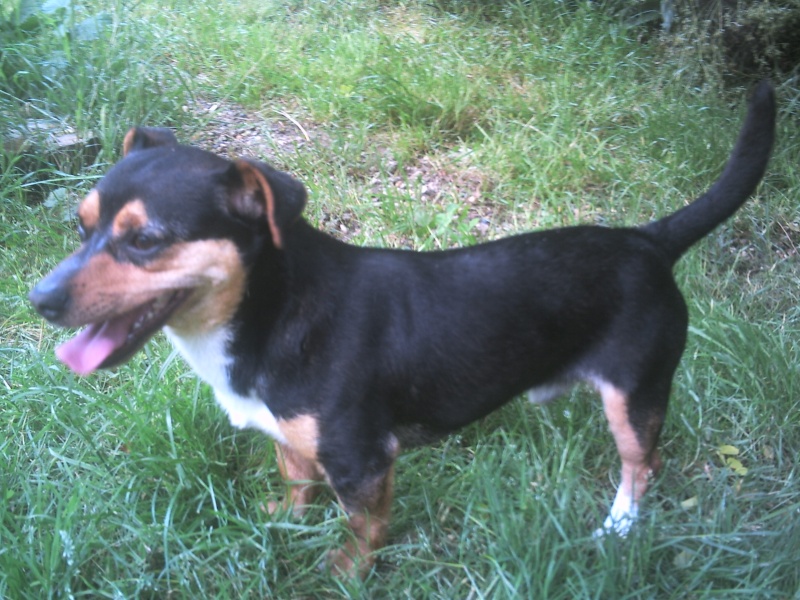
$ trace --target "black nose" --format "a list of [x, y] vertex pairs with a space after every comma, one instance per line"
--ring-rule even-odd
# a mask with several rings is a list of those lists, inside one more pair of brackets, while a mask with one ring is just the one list
[[70, 297], [68, 290], [58, 282], [46, 278], [35, 287], [29, 294], [28, 298], [39, 314], [49, 321], [58, 321], [64, 314], [67, 308]]

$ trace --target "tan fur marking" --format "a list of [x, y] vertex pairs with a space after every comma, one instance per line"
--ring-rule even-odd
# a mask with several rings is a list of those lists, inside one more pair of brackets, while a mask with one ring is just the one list
[[204, 240], [206, 241], [187, 242], [173, 246], [171, 256], [164, 256], [164, 264], [167, 269], [174, 267], [175, 280], [196, 284], [184, 286], [197, 289], [181, 311], [170, 320], [169, 325], [177, 332], [197, 332], [211, 330], [230, 321], [241, 302], [245, 288], [247, 274], [238, 251], [234, 243], [228, 240]]
[[320, 490], [319, 482], [324, 481], [324, 474], [320, 466], [314, 461], [304, 458], [292, 449], [279, 443], [275, 442], [279, 470], [288, 488], [287, 495], [282, 504], [271, 501], [268, 505], [269, 512], [273, 513], [281, 506], [286, 510], [291, 509], [296, 516], [301, 516], [309, 505], [313, 503]]
[[135, 128], [131, 128], [126, 134], [123, 141], [122, 154], [123, 157], [127, 156], [132, 148], [136, 132]]
[[622, 461], [622, 467], [620, 487], [628, 492], [629, 496], [637, 501], [642, 497], [647, 487], [648, 478], [651, 473], [651, 467], [648, 461], [649, 449], [643, 448], [630, 422], [627, 407], [627, 398], [621, 391], [610, 385], [605, 384], [601, 387], [601, 391], [605, 413], [619, 453]]
[[90, 230], [96, 227], [100, 217], [100, 197], [98, 192], [93, 188], [80, 204], [78, 208], [78, 213], [81, 223], [85, 230]]
[[145, 205], [142, 201], [137, 199], [129, 202], [118, 212], [114, 218], [112, 225], [112, 233], [114, 237], [119, 237], [123, 235], [127, 232], [141, 229], [148, 223], [148, 217]]
[[260, 190], [264, 196], [265, 206], [267, 219], [273, 241], [276, 248], [282, 248], [282, 242], [281, 233], [275, 218], [275, 199], [271, 187], [265, 177], [254, 167], [245, 161], [239, 161], [238, 165], [245, 182], [245, 186], [249, 188], [253, 191]]
[[288, 420], [278, 419], [278, 425], [286, 440], [286, 445], [290, 447], [296, 454], [307, 460], [316, 461], [317, 457], [317, 447], [319, 435], [318, 421], [313, 415], [301, 415]]
[[100, 252], [89, 260], [84, 267], [72, 280], [72, 301], [65, 325], [75, 327], [121, 315], [165, 294], [184, 289], [192, 289], [193, 293], [169, 321], [169, 325], [179, 333], [190, 334], [211, 330], [229, 321], [239, 304], [244, 291], [246, 274], [234, 242], [226, 240], [205, 240], [175, 244], [156, 259], [143, 266], [117, 262], [109, 253]]
[[392, 466], [385, 475], [377, 480], [365, 491], [365, 495], [361, 499], [364, 508], [351, 514], [348, 524], [353, 533], [353, 538], [340, 549], [331, 553], [328, 560], [330, 566], [334, 571], [351, 578], [358, 577], [365, 577], [375, 562], [374, 551], [383, 547], [387, 540], [393, 494], [394, 469]]

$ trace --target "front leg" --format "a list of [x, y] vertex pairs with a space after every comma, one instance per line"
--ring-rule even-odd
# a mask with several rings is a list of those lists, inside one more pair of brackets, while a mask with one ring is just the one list
[[293, 449], [278, 442], [275, 442], [279, 470], [287, 486], [287, 493], [282, 503], [274, 502], [269, 502], [268, 509], [271, 514], [280, 508], [287, 510], [291, 509], [296, 516], [302, 516], [308, 506], [313, 503], [320, 490], [320, 482], [324, 480], [324, 475], [316, 461], [304, 457]]
[[385, 473], [361, 484], [354, 490], [344, 494], [337, 492], [340, 502], [349, 515], [348, 524], [352, 532], [352, 537], [341, 549], [331, 552], [328, 558], [328, 564], [332, 571], [352, 578], [359, 577], [364, 578], [369, 572], [375, 562], [374, 552], [384, 546], [387, 538], [393, 490], [394, 469], [391, 465]]
[[343, 547], [329, 554], [328, 567], [336, 574], [353, 578], [366, 576], [375, 562], [375, 552], [386, 544], [389, 524], [394, 480], [394, 462], [399, 452], [398, 439], [390, 433], [383, 433], [372, 427], [354, 428], [350, 422], [351, 428], [343, 426], [336, 428], [321, 449], [321, 463], [330, 484], [349, 517], [350, 538]]

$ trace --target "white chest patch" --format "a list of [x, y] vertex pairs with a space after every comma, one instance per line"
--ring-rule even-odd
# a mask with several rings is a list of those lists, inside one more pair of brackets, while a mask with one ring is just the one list
[[569, 384], [558, 383], [560, 384], [545, 384], [541, 386], [529, 389], [527, 393], [528, 399], [531, 403], [538, 404], [544, 404], [549, 402], [569, 389]]
[[239, 395], [231, 389], [228, 377], [228, 368], [232, 360], [225, 350], [230, 334], [227, 329], [221, 328], [209, 333], [186, 337], [181, 336], [166, 326], [164, 330], [172, 343], [200, 378], [212, 386], [217, 402], [226, 412], [233, 426], [239, 428], [256, 428], [268, 434], [278, 441], [285, 443], [284, 436], [279, 427], [277, 421], [263, 400], [259, 399], [253, 394], [246, 396]]

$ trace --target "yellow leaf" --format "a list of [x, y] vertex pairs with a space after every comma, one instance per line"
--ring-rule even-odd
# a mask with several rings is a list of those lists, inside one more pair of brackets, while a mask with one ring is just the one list
[[728, 467], [732, 469], [737, 475], [743, 476], [747, 474], [748, 470], [738, 459], [731, 458], [727, 458], [726, 460]]
[[717, 449], [722, 455], [727, 456], [735, 456], [739, 454], [739, 449], [731, 445], [722, 445]]
[[682, 508], [687, 509], [693, 508], [697, 506], [698, 504], [698, 498], [699, 497], [695, 496], [685, 500], [680, 503], [682, 507]]

